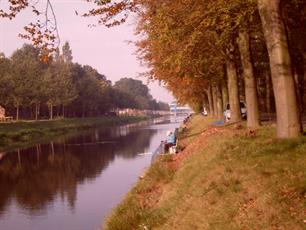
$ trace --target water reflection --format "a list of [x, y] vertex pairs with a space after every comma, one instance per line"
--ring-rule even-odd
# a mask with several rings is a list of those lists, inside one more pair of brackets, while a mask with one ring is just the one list
[[[137, 154], [155, 150], [166, 130], [173, 126], [169, 121], [160, 120], [153, 123], [142, 123], [131, 125], [127, 125], [115, 128], [90, 130], [72, 138], [60, 138], [55, 141], [45, 144], [38, 144], [29, 148], [9, 153], [0, 153], [0, 229], [38, 229], [53, 229], [61, 225], [60, 229], [93, 229], [109, 211], [131, 187], [145, 166], [150, 165], [150, 158], [141, 157]], [[48, 218], [48, 221], [39, 219], [38, 217]], [[62, 221], [57, 225], [56, 221]], [[51, 224], [51, 228], [45, 226]], [[70, 210], [68, 215], [66, 209]]]
[[32, 213], [46, 208], [47, 205], [54, 200], [58, 193], [62, 198], [66, 197], [72, 210], [75, 205], [77, 184], [96, 177], [112, 162], [117, 155], [127, 159], [134, 158], [138, 153], [143, 152], [149, 144], [150, 138], [157, 130], [151, 129], [135, 129], [135, 126], [129, 125], [107, 130], [96, 130], [90, 135], [86, 134], [69, 140], [62, 140], [43, 145], [39, 144], [30, 148], [10, 153], [4, 157], [3, 153], [0, 165], [0, 183], [1, 187], [0, 200], [0, 216], [3, 212], [13, 196], [20, 206]]

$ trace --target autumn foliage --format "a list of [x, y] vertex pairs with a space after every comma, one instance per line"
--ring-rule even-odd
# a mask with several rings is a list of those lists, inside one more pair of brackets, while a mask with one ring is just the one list
[[[277, 0], [273, 1], [265, 0], [183, 0], [177, 1], [167, 0], [163, 1], [151, 0], [121, 0], [117, 1], [105, 0], [86, 0], [95, 6], [87, 12], [80, 14], [85, 17], [93, 17], [97, 19], [97, 25], [102, 25], [110, 27], [119, 25], [127, 21], [130, 15], [137, 16], [137, 23], [136, 32], [141, 39], [134, 42], [138, 48], [137, 54], [140, 61], [148, 67], [148, 71], [144, 75], [150, 79], [158, 80], [171, 90], [181, 103], [204, 106], [210, 110], [210, 115], [218, 115], [221, 119], [224, 106], [229, 102], [231, 106], [232, 121], [237, 122], [241, 121], [240, 108], [240, 101], [246, 101], [248, 108], [248, 127], [257, 128], [260, 124], [260, 112], [269, 114], [276, 111], [277, 115], [277, 135], [283, 138], [299, 136], [301, 132], [301, 126], [300, 115], [304, 110], [306, 99], [305, 93], [306, 52], [304, 38], [306, 29], [305, 0]], [[47, 55], [55, 49], [53, 45], [56, 41], [56, 22], [50, 1], [47, 1], [47, 9], [51, 10], [51, 14], [37, 10], [35, 6], [27, 1], [9, 1], [12, 7], [7, 11], [0, 11], [2, 17], [12, 18], [22, 10], [31, 6], [34, 14], [38, 17], [42, 15], [53, 17], [54, 24], [49, 30], [50, 24], [38, 22], [25, 27], [26, 33], [23, 37], [31, 40], [34, 45], [40, 47], [43, 55]], [[282, 44], [277, 47], [270, 44]]]

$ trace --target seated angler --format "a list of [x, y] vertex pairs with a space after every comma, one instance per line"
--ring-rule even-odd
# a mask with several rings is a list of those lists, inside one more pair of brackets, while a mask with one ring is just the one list
[[168, 131], [167, 134], [167, 139], [165, 145], [164, 151], [165, 153], [169, 151], [169, 149], [171, 146], [175, 146], [176, 144], [176, 137], [174, 132], [172, 131]]

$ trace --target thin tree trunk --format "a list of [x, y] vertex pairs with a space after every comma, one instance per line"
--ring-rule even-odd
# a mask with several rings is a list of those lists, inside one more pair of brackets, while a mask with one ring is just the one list
[[53, 105], [51, 102], [50, 107], [50, 120], [53, 120]]
[[62, 105], [62, 115], [64, 119], [65, 117], [65, 107], [66, 106]]
[[297, 65], [296, 63], [295, 69], [294, 67], [295, 71], [294, 76], [296, 85], [297, 97], [298, 104], [299, 106], [299, 110], [302, 115], [304, 111], [304, 86], [305, 82], [304, 75], [304, 69]]
[[216, 105], [217, 109], [217, 118], [223, 120], [223, 106], [222, 91], [220, 85], [217, 85], [216, 88], [216, 101], [217, 107]]
[[228, 82], [229, 100], [231, 116], [230, 122], [237, 122], [242, 120], [240, 106], [239, 93], [238, 84], [238, 80], [235, 63], [231, 60], [228, 59], [227, 62], [227, 70]]
[[16, 108], [16, 119], [18, 122], [19, 118], [19, 103], [17, 103]]
[[35, 120], [38, 120], [39, 107], [38, 109], [39, 106], [38, 103], [35, 103]]
[[300, 113], [301, 112], [303, 111], [302, 100], [301, 90], [299, 86], [301, 84], [300, 82], [299, 75], [296, 70], [295, 72], [294, 70], [293, 76], [294, 74], [294, 78], [296, 89], [297, 100], [298, 104]]
[[225, 106], [228, 102], [229, 104], [229, 98], [227, 85], [224, 83], [222, 85], [222, 94], [223, 108], [223, 110]]
[[209, 110], [208, 115], [211, 117], [213, 117], [214, 111], [213, 102], [212, 93], [211, 86], [209, 86], [207, 90], [206, 89], [207, 95], [209, 106]]
[[301, 133], [301, 121], [300, 119], [294, 82], [292, 71], [287, 39], [284, 24], [281, 17], [280, 10], [280, 0], [258, 0], [258, 7], [262, 23], [266, 43], [269, 55], [271, 72], [272, 81], [275, 99], [277, 119], [277, 137], [282, 138], [291, 138], [298, 137]]
[[270, 77], [270, 75], [267, 71], [267, 73], [265, 73], [266, 89], [266, 111], [269, 116], [270, 121], [271, 119], [271, 92]]
[[306, 86], [305, 81], [306, 83], [306, 53], [304, 56], [304, 61], [303, 76], [303, 81], [302, 94], [303, 108], [303, 112], [305, 111], [306, 93], [305, 94], [306, 90]]
[[256, 79], [254, 75], [254, 73], [251, 59], [250, 46], [249, 42], [250, 42], [249, 34], [246, 32], [240, 32], [238, 41], [241, 58], [243, 70], [243, 74], [245, 85], [245, 92], [247, 108], [247, 127], [252, 128], [258, 128], [260, 125], [260, 119], [258, 101], [258, 97]]
[[213, 108], [214, 113], [213, 111], [213, 117], [217, 117], [218, 115], [217, 100], [217, 90], [216, 86], [212, 86], [212, 92]]

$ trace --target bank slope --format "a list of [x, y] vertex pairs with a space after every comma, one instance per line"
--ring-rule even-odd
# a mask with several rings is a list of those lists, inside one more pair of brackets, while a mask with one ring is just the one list
[[188, 126], [186, 131], [181, 134], [180, 140], [182, 151], [175, 156], [162, 158], [153, 166], [149, 169], [146, 175], [128, 195], [112, 214], [106, 224], [105, 229], [244, 229], [306, 229], [306, 137], [292, 140], [275, 140], [275, 129], [272, 125], [264, 127], [254, 132], [247, 131], [243, 126], [237, 125], [225, 127], [213, 127], [209, 125], [212, 121], [196, 115]]

